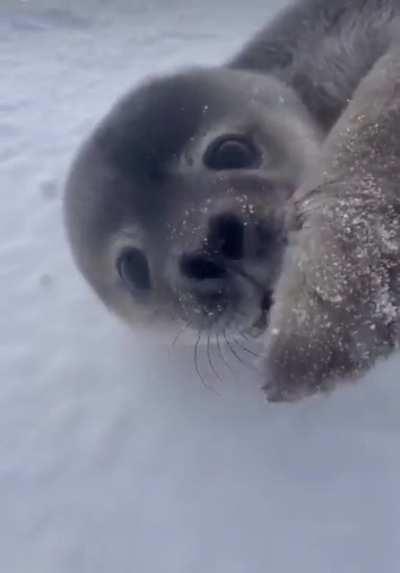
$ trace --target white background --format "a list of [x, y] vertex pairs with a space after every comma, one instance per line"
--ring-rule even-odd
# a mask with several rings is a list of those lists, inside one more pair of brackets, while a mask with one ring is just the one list
[[400, 362], [395, 360], [383, 365], [360, 384], [325, 398], [315, 398], [293, 406], [267, 405], [259, 391], [257, 377], [233, 362], [234, 376], [221, 362], [219, 366], [224, 382], [214, 382], [219, 394], [206, 390], [193, 370], [192, 350], [153, 343], [152, 338], [130, 332], [103, 309], [74, 269], [64, 237], [61, 214], [62, 187], [68, 165], [80, 141], [119, 95], [145, 75], [191, 63], [219, 63], [268, 18], [279, 1], [223, 2], [176, 0], [172, 3], [141, 0], [110, 2], [98, 0], [75, 2], [1, 0], [0, 15], [0, 571], [6, 573], [290, 573], [397, 573], [400, 561]]

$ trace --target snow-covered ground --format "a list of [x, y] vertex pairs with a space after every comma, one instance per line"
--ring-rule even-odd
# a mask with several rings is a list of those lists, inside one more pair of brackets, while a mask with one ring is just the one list
[[120, 93], [147, 74], [191, 63], [217, 63], [229, 54], [279, 6], [279, 1], [254, 0], [250, 3], [188, 0], [117, 0], [59, 0], [2, 1], [0, 8], [0, 567], [1, 573], [266, 573], [398, 573], [400, 560], [400, 360], [387, 362], [358, 385], [327, 398], [315, 398], [293, 406], [267, 405], [256, 388], [256, 376], [232, 363], [236, 376], [219, 363], [225, 382], [217, 382], [218, 394], [205, 389], [194, 372], [191, 348], [157, 344], [150, 338], [130, 332], [102, 308], [74, 269], [63, 233], [61, 212], [62, 184], [75, 148]]

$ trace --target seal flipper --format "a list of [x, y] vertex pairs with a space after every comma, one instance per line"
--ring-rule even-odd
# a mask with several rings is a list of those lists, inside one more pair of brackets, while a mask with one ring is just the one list
[[399, 344], [400, 285], [400, 47], [395, 44], [374, 66], [358, 88], [352, 101], [325, 143], [322, 166], [294, 196], [294, 212], [300, 228], [294, 232], [292, 246], [288, 252], [281, 278], [275, 293], [276, 304], [272, 310], [270, 332], [267, 344], [265, 366], [267, 378], [265, 389], [268, 399], [286, 401], [331, 388], [339, 379], [358, 377], [374, 364], [376, 360], [391, 353]]

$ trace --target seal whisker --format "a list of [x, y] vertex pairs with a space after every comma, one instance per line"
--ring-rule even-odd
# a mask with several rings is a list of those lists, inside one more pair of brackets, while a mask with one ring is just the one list
[[211, 335], [209, 331], [207, 334], [207, 355], [209, 364], [212, 371], [220, 382], [223, 382], [223, 380], [219, 374], [217, 369], [216, 368], [212, 359], [212, 355], [210, 346], [211, 344]]
[[[233, 341], [245, 352], [256, 358], [261, 358], [262, 356], [256, 352], [250, 349], [242, 343], [238, 341], [240, 340], [236, 338]], [[240, 333], [238, 331], [238, 333], [240, 337]]]
[[199, 330], [198, 333], [198, 337], [195, 344], [194, 349], [194, 364], [196, 372], [202, 384], [207, 390], [212, 391], [215, 393], [217, 393], [215, 389], [210, 386], [206, 381], [205, 377], [202, 374], [200, 369], [199, 358], [200, 345], [203, 332], [203, 330]]
[[182, 334], [191, 326], [191, 321], [187, 321], [179, 330], [175, 337], [174, 338], [171, 344], [171, 347], [174, 347], [177, 343]]
[[262, 358], [262, 355], [261, 355], [254, 350], [253, 350], [245, 345], [240, 341], [243, 340], [251, 344], [252, 341], [246, 336], [244, 334], [239, 328], [237, 324], [236, 325], [236, 333], [235, 331], [236, 336], [233, 340], [237, 345], [241, 347], [241, 349], [252, 356], [256, 357], [257, 358]]
[[[260, 372], [258, 368], [254, 365], [254, 363], [244, 359], [241, 356], [240, 362], [244, 365], [250, 369], [256, 372]], [[242, 346], [237, 339], [232, 339], [231, 343], [236, 345], [242, 352], [244, 351], [249, 352], [248, 349]], [[254, 355], [253, 353], [250, 354]]]
[[199, 346], [201, 339], [202, 335], [202, 331], [200, 329], [198, 332], [198, 336], [196, 342], [194, 346], [194, 352], [193, 356], [194, 360], [194, 364], [196, 372], [203, 385], [206, 386], [206, 384], [199, 367]]
[[226, 331], [224, 331], [224, 338], [227, 345], [232, 355], [235, 357], [238, 362], [247, 367], [249, 366], [240, 356], [235, 350], [227, 336]]
[[235, 374], [234, 370], [231, 365], [226, 359], [222, 351], [221, 345], [220, 342], [219, 333], [216, 333], [216, 341], [217, 345], [218, 353], [223, 363], [231, 372], [231, 373]]

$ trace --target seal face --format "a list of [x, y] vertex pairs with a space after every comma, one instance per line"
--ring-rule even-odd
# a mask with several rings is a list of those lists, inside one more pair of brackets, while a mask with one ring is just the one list
[[[192, 70], [147, 82], [118, 102], [82, 148], [70, 173], [64, 200], [68, 233], [77, 264], [103, 301], [131, 324], [180, 320], [200, 331], [220, 330], [262, 332], [270, 325], [264, 341], [265, 392], [270, 401], [288, 401], [331, 388], [340, 377], [356, 377], [399, 346], [399, 203], [396, 183], [399, 178], [400, 72], [399, 68], [400, 4], [392, 0], [297, 0], [254, 37], [231, 61], [221, 68]], [[285, 248], [290, 228], [290, 249]]]
[[131, 324], [174, 319], [182, 320], [195, 328], [248, 329], [261, 330], [265, 325], [286, 242], [284, 221], [287, 201], [303, 179], [305, 170], [315, 161], [321, 135], [306, 109], [291, 89], [271, 77], [229, 69], [202, 70], [198, 69], [147, 82], [123, 98], [100, 124], [81, 150], [71, 171], [66, 190], [65, 209], [68, 233], [78, 266], [104, 302]]

